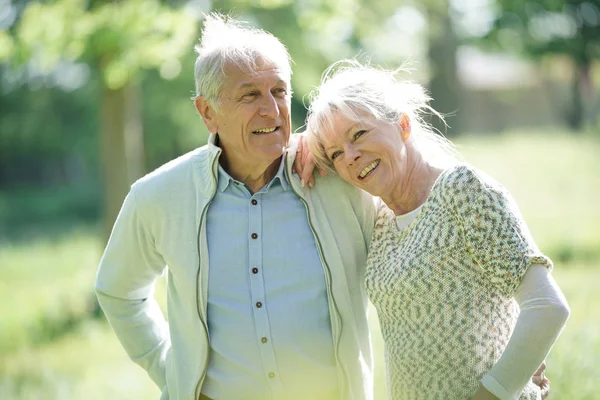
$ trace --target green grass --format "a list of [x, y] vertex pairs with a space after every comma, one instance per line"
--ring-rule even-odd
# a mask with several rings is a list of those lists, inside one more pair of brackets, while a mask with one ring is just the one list
[[467, 160], [498, 180], [509, 189], [517, 201], [539, 247], [557, 262], [600, 260], [600, 209], [599, 205], [600, 185], [600, 136], [539, 132], [514, 132], [499, 136], [468, 136], [457, 139], [458, 147]]
[[[69, 231], [50, 237], [0, 243], [0, 400], [57, 399], [157, 399], [159, 393], [143, 370], [129, 360], [104, 320], [93, 319], [92, 287], [101, 250], [100, 241], [92, 230]], [[600, 277], [600, 209], [597, 205], [600, 197], [600, 142], [594, 138], [542, 133], [529, 135], [514, 133], [509, 135], [485, 137], [461, 137], [458, 141], [467, 159], [493, 176], [509, 188], [517, 200], [541, 249], [553, 257], [556, 265], [554, 275], [570, 304], [572, 316], [548, 359], [547, 374], [552, 382], [552, 398], [575, 400], [600, 399], [595, 386], [600, 357], [600, 291], [595, 289]], [[382, 344], [375, 313], [370, 314], [376, 360], [376, 399], [385, 399], [385, 383], [382, 362]]]
[[42, 343], [51, 339], [89, 315], [93, 303], [90, 291], [101, 251], [98, 240], [87, 231], [54, 240], [49, 239], [33, 243], [5, 244], [0, 251], [0, 309], [2, 317], [0, 323], [0, 354], [5, 353], [9, 350]]
[[136, 366], [130, 361], [107, 324], [102, 320], [95, 319], [94, 298], [92, 291], [97, 267], [102, 250], [99, 239], [91, 230], [80, 230], [31, 243], [3, 244], [0, 251], [0, 400], [61, 399], [145, 399], [158, 398], [159, 393], [142, 369]]
[[100, 400], [113, 399], [158, 399], [160, 393], [143, 370], [132, 363], [120, 346], [115, 336], [106, 323], [98, 321], [87, 321], [75, 330], [55, 341], [40, 347], [26, 347], [0, 358], [0, 398], [7, 400], [72, 399]]

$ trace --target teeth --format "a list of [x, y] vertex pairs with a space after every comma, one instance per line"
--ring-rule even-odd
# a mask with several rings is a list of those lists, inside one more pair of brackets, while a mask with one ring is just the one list
[[361, 178], [363, 178], [372, 170], [379, 164], [380, 160], [375, 160], [375, 161], [363, 169], [359, 176]]
[[252, 131], [255, 133], [268, 133], [273, 132], [276, 128], [277, 127], [273, 127], [271, 128], [266, 128], [258, 130]]

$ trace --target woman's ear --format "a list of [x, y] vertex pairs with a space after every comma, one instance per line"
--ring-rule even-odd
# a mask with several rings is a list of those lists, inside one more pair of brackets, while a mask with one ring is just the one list
[[205, 98], [201, 96], [197, 96], [194, 100], [194, 104], [198, 112], [202, 118], [204, 123], [206, 127], [210, 133], [214, 134], [218, 132], [218, 125], [217, 121], [215, 117], [215, 112], [213, 108]]
[[400, 114], [399, 123], [400, 131], [402, 139], [405, 143], [409, 140], [411, 133], [411, 123], [410, 118], [406, 113], [402, 113]]

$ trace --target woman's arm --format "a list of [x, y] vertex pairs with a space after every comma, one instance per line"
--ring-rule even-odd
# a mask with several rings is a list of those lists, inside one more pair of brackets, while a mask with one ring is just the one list
[[569, 315], [569, 308], [566, 300], [546, 266], [535, 264], [529, 267], [516, 291], [514, 296], [521, 310], [512, 335], [503, 354], [494, 366], [482, 380], [482, 384], [487, 390], [500, 399], [517, 399], [530, 378], [546, 357], [560, 334]]
[[506, 189], [485, 174], [469, 166], [459, 166], [454, 174], [448, 178], [448, 189], [446, 197], [449, 206], [453, 207], [467, 247], [475, 263], [493, 287], [493, 292], [497, 295], [515, 298], [521, 310], [511, 337], [501, 357], [483, 380], [481, 391], [488, 394], [486, 388], [501, 399], [517, 398], [535, 371], [545, 358], [562, 329], [569, 313], [564, 297], [549, 273], [553, 266], [551, 260], [539, 251], [514, 199]]
[[298, 174], [301, 180], [302, 186], [306, 185], [310, 188], [314, 188], [315, 180], [313, 173], [316, 167], [321, 177], [326, 176], [326, 171], [323, 169], [318, 167], [314, 156], [308, 149], [304, 133], [300, 133], [295, 135], [298, 136], [298, 144], [296, 149], [297, 153], [293, 164], [292, 171]]

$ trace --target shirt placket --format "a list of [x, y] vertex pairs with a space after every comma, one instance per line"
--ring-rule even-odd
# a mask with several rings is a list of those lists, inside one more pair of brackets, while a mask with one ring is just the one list
[[255, 324], [256, 338], [259, 347], [263, 365], [263, 374], [271, 389], [273, 395], [277, 398], [277, 393], [282, 393], [283, 387], [277, 366], [272, 340], [268, 312], [268, 307], [264, 282], [263, 266], [262, 217], [262, 199], [263, 193], [259, 192], [250, 197], [249, 204], [249, 231], [248, 235], [249, 245], [249, 266], [251, 298]]

